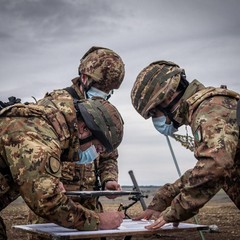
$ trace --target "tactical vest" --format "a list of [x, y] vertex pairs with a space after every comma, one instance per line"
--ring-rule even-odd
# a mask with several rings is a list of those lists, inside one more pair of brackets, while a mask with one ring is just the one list
[[237, 93], [231, 90], [224, 88], [220, 88], [208, 87], [198, 91], [186, 100], [185, 103], [187, 105], [188, 109], [188, 120], [187, 118], [188, 123], [191, 122], [192, 116], [195, 110], [199, 105], [201, 102], [210, 97], [219, 96], [226, 96], [232, 98], [236, 98], [234, 99], [238, 100], [240, 99], [240, 95]]
[[[14, 105], [7, 107], [3, 108], [0, 112], [0, 119], [4, 117], [40, 117], [46, 120], [53, 128], [58, 137], [62, 149], [67, 148], [70, 136], [70, 133], [64, 117], [58, 109], [55, 109], [51, 107], [37, 106], [39, 105], [31, 104], [28, 105], [24, 104], [14, 104]], [[7, 166], [6, 165], [3, 160], [0, 159], [0, 173], [1, 172], [5, 172], [1, 170], [5, 170]]]
[[[57, 109], [50, 107], [39, 106], [34, 104], [29, 104], [29, 105], [18, 103], [20, 104], [16, 104], [3, 108], [0, 112], [0, 118], [11, 117], [40, 117], [47, 121], [51, 125], [55, 131], [61, 144], [61, 148], [67, 147], [70, 136], [70, 132], [69, 131], [64, 117], [61, 112]], [[19, 193], [16, 187], [13, 183], [9, 167], [7, 165], [0, 155], [0, 210], [4, 208], [19, 196]]]
[[65, 119], [62, 113], [57, 109], [50, 107], [46, 107], [33, 104], [25, 105], [27, 104], [14, 104], [14, 105], [4, 108], [0, 111], [0, 118], [3, 117], [41, 117], [45, 119], [52, 126], [56, 132], [60, 141], [65, 141], [69, 139], [70, 135], [70, 133]]
[[69, 139], [69, 143], [67, 147], [64, 151], [61, 157], [62, 161], [78, 161], [79, 159], [78, 151], [79, 147], [78, 130], [76, 113], [74, 105], [73, 99], [70, 94], [66, 91], [61, 89], [59, 90], [55, 90], [51, 93], [47, 93], [44, 98], [38, 101], [38, 105], [45, 106], [52, 106], [52, 107], [57, 109], [60, 111], [64, 118], [70, 134], [71, 138]]
[[[189, 124], [191, 121], [193, 113], [200, 103], [206, 99], [213, 96], [227, 96], [232, 98], [236, 98], [237, 101], [238, 99], [237, 110], [237, 122], [239, 127], [240, 125], [240, 95], [235, 92], [222, 87], [218, 88], [208, 87], [204, 87], [201, 83], [196, 80], [192, 81], [184, 94], [180, 108], [178, 110], [177, 116], [181, 121], [184, 124]], [[194, 138], [190, 136], [186, 135], [174, 134], [173, 138], [177, 141], [181, 143], [184, 147], [192, 151], [194, 151]]]

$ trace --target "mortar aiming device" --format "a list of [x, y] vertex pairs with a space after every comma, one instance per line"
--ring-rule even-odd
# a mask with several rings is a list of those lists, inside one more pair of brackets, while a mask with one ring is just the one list
[[144, 198], [148, 198], [148, 195], [144, 195], [142, 194], [140, 189], [133, 172], [131, 169], [129, 172], [128, 172], [130, 176], [133, 183], [133, 191], [139, 192], [140, 194], [130, 197], [129, 196], [129, 200], [130, 200], [134, 201], [128, 205], [125, 206], [121, 203], [119, 207], [118, 206], [118, 211], [124, 211], [125, 216], [130, 219], [130, 217], [127, 213], [127, 210], [135, 204], [140, 201], [141, 205], [143, 210], [146, 210], [147, 208], [146, 204], [144, 200]]
[[[148, 195], [143, 195], [139, 187], [132, 170], [128, 172], [130, 176], [133, 183], [133, 190], [131, 191], [112, 191], [108, 190], [82, 191], [69, 191], [65, 192], [66, 195], [72, 197], [78, 197], [83, 199], [90, 198], [98, 198], [102, 196], [108, 197], [109, 196], [131, 196], [127, 199], [134, 201], [127, 205], [125, 206], [121, 203], [119, 207], [118, 206], [118, 211], [124, 211], [126, 218], [130, 218], [127, 212], [128, 209], [138, 202], [140, 202], [143, 210], [147, 208], [144, 198], [148, 198]], [[100, 203], [99, 201], [100, 207], [101, 208], [102, 208]]]

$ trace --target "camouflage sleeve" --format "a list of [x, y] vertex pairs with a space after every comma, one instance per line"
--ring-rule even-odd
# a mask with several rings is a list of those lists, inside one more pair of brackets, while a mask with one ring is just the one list
[[16, 134], [12, 134], [10, 141], [6, 139], [5, 149], [14, 181], [18, 184], [20, 193], [28, 206], [38, 215], [50, 221], [65, 227], [74, 228], [81, 230], [98, 230], [99, 218], [95, 212], [88, 210], [82, 206], [75, 203], [62, 193], [60, 187], [61, 166], [59, 158], [60, 159], [61, 150], [57, 138], [51, 138], [49, 135], [51, 133], [50, 129], [47, 129], [48, 135], [42, 134], [39, 132], [17, 132]]
[[148, 207], [148, 209], [150, 209], [162, 212], [163, 211], [168, 207], [170, 206], [172, 201], [180, 192], [183, 187], [187, 182], [188, 181], [191, 170], [188, 170], [177, 180], [173, 183], [171, 184], [166, 184], [160, 188], [154, 196], [151, 202]]
[[99, 161], [99, 171], [102, 185], [104, 186], [104, 184], [108, 181], [114, 181], [118, 182], [118, 162], [117, 160], [118, 156], [118, 152], [119, 151], [115, 150], [114, 151], [108, 154], [107, 153], [101, 154]]
[[75, 179], [76, 178], [77, 178], [76, 180], [80, 180], [78, 178], [75, 173], [76, 171], [76, 163], [74, 162], [63, 162], [62, 165], [62, 173], [61, 180], [64, 181], [68, 181], [75, 182]]
[[234, 173], [234, 159], [237, 147], [239, 135], [239, 129], [236, 123], [236, 101], [223, 97], [215, 97], [209, 99], [200, 105], [193, 116], [191, 125], [195, 141], [195, 156], [198, 160], [189, 177], [189, 183], [184, 186], [181, 191], [173, 200], [170, 207], [163, 212], [163, 219], [168, 222], [177, 221], [183, 221], [190, 218], [196, 214], [201, 207], [202, 207], [223, 187], [224, 183], [231, 179]]
[[[82, 186], [84, 167], [85, 169], [85, 165], [81, 165], [76, 163], [77, 162], [63, 162], [62, 165], [62, 172], [60, 181], [62, 182], [66, 191], [75, 191], [84, 190], [80, 187]], [[74, 202], [79, 202], [80, 199], [71, 197], [72, 200], [74, 200]]]

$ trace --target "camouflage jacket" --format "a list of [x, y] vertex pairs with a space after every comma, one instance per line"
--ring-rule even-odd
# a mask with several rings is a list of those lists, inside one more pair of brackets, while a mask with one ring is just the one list
[[214, 88], [210, 87], [206, 88], [195, 79], [188, 87], [183, 97], [179, 110], [180, 114], [178, 118], [183, 120], [185, 124], [189, 124], [191, 127], [195, 143], [194, 155], [198, 160], [194, 168], [188, 171], [179, 179], [175, 183], [167, 185], [160, 189], [148, 207], [158, 211], [162, 211], [163, 218], [168, 222], [183, 221], [190, 218], [196, 214], [200, 208], [204, 206], [222, 187], [238, 208], [240, 208], [240, 152], [239, 129], [236, 120], [236, 105], [240, 95], [227, 89]]
[[[100, 178], [101, 183], [104, 187], [105, 182], [110, 181], [118, 181], [118, 164], [117, 160], [118, 156], [118, 151], [116, 150], [111, 153], [105, 153], [100, 155], [99, 159], [95, 160], [95, 162], [91, 164], [83, 165], [78, 164], [73, 162], [72, 163], [68, 162], [63, 162], [62, 177], [62, 181], [66, 190], [92, 190], [96, 189], [97, 182], [96, 175], [96, 171]], [[71, 95], [67, 91], [63, 90], [56, 90], [48, 94], [41, 100], [37, 102], [40, 104], [47, 105], [49, 100], [56, 105], [61, 106], [66, 99], [70, 99], [73, 100]], [[72, 80], [73, 84], [71, 87], [75, 90], [77, 94], [80, 99], [84, 99], [85, 97], [79, 89], [77, 83], [78, 77]]]
[[98, 215], [94, 212], [87, 209], [80, 205], [75, 203], [64, 194], [62, 192], [60, 188], [61, 166], [61, 158], [64, 151], [70, 147], [73, 132], [63, 113], [55, 106], [44, 107], [32, 104], [26, 105], [22, 104], [19, 104], [3, 109], [0, 114], [0, 189], [0, 199], [1, 209], [7, 206], [12, 200], [21, 195], [29, 207], [38, 215], [50, 221], [65, 227], [74, 228], [81, 230], [94, 230], [98, 229], [99, 219]]

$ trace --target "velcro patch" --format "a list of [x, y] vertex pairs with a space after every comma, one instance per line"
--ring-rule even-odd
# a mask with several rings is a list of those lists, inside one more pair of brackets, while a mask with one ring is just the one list
[[52, 156], [50, 156], [46, 165], [46, 168], [47, 172], [54, 176], [59, 177], [61, 177], [61, 165], [60, 161], [56, 158]]

